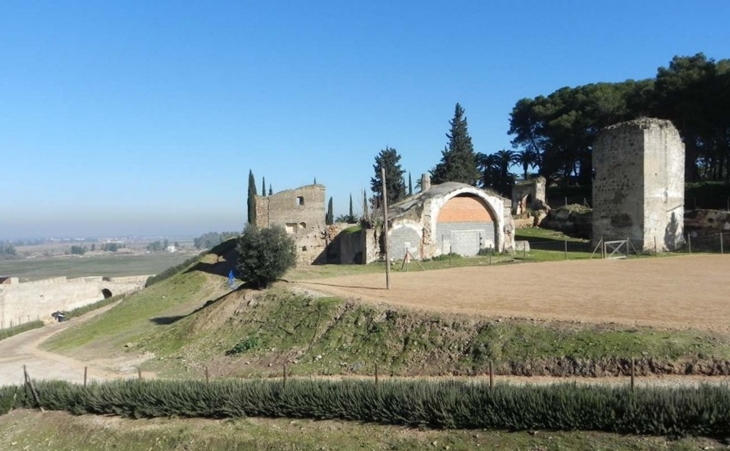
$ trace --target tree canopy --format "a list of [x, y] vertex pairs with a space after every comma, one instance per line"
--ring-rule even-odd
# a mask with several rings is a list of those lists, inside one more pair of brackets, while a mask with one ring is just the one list
[[464, 183], [476, 186], [480, 177], [477, 162], [477, 155], [475, 154], [471, 138], [468, 132], [467, 120], [464, 110], [458, 102], [455, 107], [454, 117], [450, 121], [450, 131], [446, 135], [449, 141], [442, 153], [441, 161], [430, 171], [432, 182], [438, 184], [451, 181]]
[[382, 203], [382, 181], [381, 168], [385, 169], [387, 200], [389, 205], [397, 202], [404, 198], [406, 194], [406, 189], [403, 177], [405, 172], [399, 164], [401, 157], [394, 148], [386, 147], [375, 158], [374, 170], [375, 174], [371, 179], [371, 190], [373, 193], [373, 204], [378, 208]]
[[539, 174], [561, 185], [577, 184], [590, 185], [592, 178], [591, 154], [593, 142], [601, 129], [615, 123], [647, 116], [671, 120], [682, 136], [686, 147], [686, 181], [707, 180], [730, 180], [730, 60], [715, 61], [700, 53], [693, 56], [675, 56], [667, 67], [659, 67], [655, 78], [637, 81], [631, 80], [614, 83], [597, 83], [571, 88], [562, 88], [548, 95], [522, 99], [517, 102], [511, 113], [509, 134], [513, 136], [512, 144], [521, 152], [528, 152], [534, 156], [534, 163], [516, 162], [523, 167], [524, 175], [528, 175], [526, 168], [534, 164]]

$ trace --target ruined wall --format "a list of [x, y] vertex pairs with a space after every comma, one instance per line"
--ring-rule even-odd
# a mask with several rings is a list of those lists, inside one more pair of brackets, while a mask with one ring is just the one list
[[593, 165], [595, 172], [593, 187], [593, 240], [595, 244], [603, 237], [608, 240], [631, 239], [641, 250], [653, 250], [655, 238], [659, 250], [675, 250], [683, 241], [684, 181], [684, 146], [678, 133], [670, 121], [651, 119], [640, 119], [611, 126], [602, 131], [593, 146]]
[[[546, 179], [543, 177], [536, 177], [536, 178], [518, 182], [513, 186], [511, 204], [512, 206], [511, 215], [520, 215], [526, 213], [528, 209], [536, 209], [543, 208], [547, 205], [546, 200]], [[529, 202], [527, 200], [528, 196], [531, 198]]]
[[326, 213], [325, 204], [325, 189], [323, 185], [315, 184], [276, 193], [270, 196], [257, 196], [255, 200], [256, 212], [256, 223], [257, 227], [279, 226], [284, 228], [295, 240], [297, 248], [298, 264], [311, 264], [321, 256], [325, 250], [326, 243], [325, 236], [326, 231], [325, 218]]
[[51, 313], [61, 310], [65, 311], [84, 306], [101, 300], [105, 297], [101, 290], [109, 290], [113, 296], [133, 292], [143, 288], [148, 276], [134, 276], [117, 278], [101, 277], [87, 277], [72, 279], [61, 277], [30, 282], [0, 285], [0, 327], [6, 328], [15, 325], [38, 319], [46, 321], [51, 320]]

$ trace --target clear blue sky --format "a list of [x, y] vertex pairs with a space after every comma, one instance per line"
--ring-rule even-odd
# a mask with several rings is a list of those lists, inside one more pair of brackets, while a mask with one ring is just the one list
[[129, 1], [51, 1], [7, 0], [0, 3], [0, 237], [184, 234], [194, 235], [213, 230], [241, 230], [246, 218], [247, 170], [253, 169], [259, 186], [263, 175], [276, 191], [311, 183], [315, 176], [335, 200], [335, 215], [346, 213], [349, 193], [359, 198], [361, 190], [369, 186], [374, 156], [387, 145], [396, 148], [414, 179], [438, 162], [456, 101], [464, 106], [476, 150], [486, 153], [509, 147], [508, 115], [517, 100], [585, 83], [650, 78], [675, 55], [702, 53], [716, 59], [730, 58], [730, 1], [711, 1], [407, 1]]

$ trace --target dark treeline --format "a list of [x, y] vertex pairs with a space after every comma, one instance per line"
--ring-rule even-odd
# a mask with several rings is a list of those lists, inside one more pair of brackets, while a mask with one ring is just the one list
[[512, 143], [518, 151], [512, 153], [513, 161], [523, 168], [525, 175], [530, 168], [536, 168], [538, 174], [561, 186], [590, 184], [592, 175], [591, 154], [592, 144], [600, 129], [616, 123], [641, 117], [652, 117], [671, 120], [682, 136], [686, 149], [686, 181], [730, 181], [730, 60], [713, 61], [701, 53], [690, 57], [674, 57], [667, 67], [659, 67], [655, 78], [637, 81], [632, 80], [616, 83], [596, 83], [573, 88], [565, 87], [545, 96], [519, 100], [510, 115], [510, 134], [514, 136]]

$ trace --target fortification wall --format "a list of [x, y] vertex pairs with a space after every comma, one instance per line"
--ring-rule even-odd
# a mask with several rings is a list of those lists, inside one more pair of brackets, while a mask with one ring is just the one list
[[684, 200], [684, 146], [678, 133], [670, 121], [651, 119], [640, 119], [611, 126], [602, 131], [593, 146], [593, 165], [595, 172], [593, 187], [593, 240], [596, 244], [602, 237], [608, 240], [631, 239], [643, 250], [654, 250], [655, 239], [659, 251], [675, 249], [682, 244]]
[[106, 297], [129, 293], [143, 288], [148, 276], [113, 278], [91, 277], [72, 279], [61, 277], [24, 283], [5, 285], [0, 285], [0, 327], [5, 328], [35, 320], [48, 321], [52, 319], [50, 315], [56, 311], [65, 311], [80, 307], [102, 300]]
[[325, 217], [325, 189], [323, 185], [315, 184], [276, 193], [269, 196], [257, 196], [255, 200], [256, 212], [256, 225], [260, 227], [277, 226], [283, 227], [296, 240], [298, 264], [309, 264], [315, 261], [325, 250], [326, 243], [323, 235], [326, 230]]

